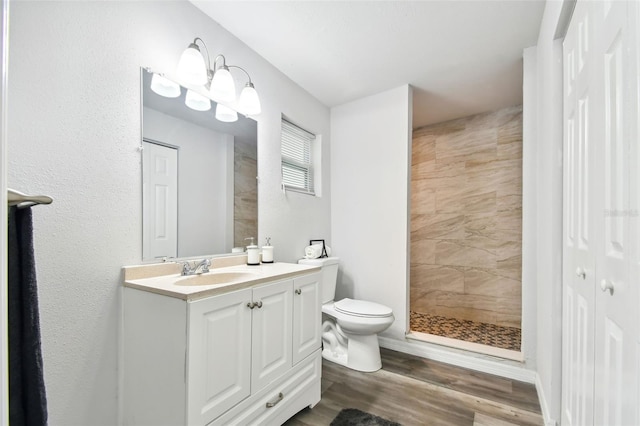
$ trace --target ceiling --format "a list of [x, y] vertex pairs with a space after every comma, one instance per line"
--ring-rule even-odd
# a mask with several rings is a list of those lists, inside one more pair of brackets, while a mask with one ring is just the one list
[[324, 104], [332, 107], [406, 84], [413, 86], [413, 124], [414, 128], [522, 103], [522, 49], [536, 44], [544, 7], [544, 0], [448, 1], [220, 1], [191, 0], [195, 5]]

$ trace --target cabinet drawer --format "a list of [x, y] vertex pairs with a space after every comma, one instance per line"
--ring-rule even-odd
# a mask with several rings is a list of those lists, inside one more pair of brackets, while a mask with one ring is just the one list
[[316, 381], [320, 387], [321, 367], [321, 358], [319, 350], [318, 352], [296, 366], [282, 378], [246, 401], [233, 408], [223, 415], [207, 425], [209, 426], [228, 425], [266, 425], [270, 424], [269, 420], [276, 416], [302, 392]]

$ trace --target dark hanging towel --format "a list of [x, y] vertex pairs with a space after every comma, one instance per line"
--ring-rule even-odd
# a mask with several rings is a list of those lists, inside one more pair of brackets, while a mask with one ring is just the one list
[[10, 206], [8, 216], [8, 323], [9, 345], [9, 422], [11, 426], [43, 426], [47, 424], [47, 410], [42, 358], [35, 263], [33, 245], [32, 213], [30, 208], [19, 209]]

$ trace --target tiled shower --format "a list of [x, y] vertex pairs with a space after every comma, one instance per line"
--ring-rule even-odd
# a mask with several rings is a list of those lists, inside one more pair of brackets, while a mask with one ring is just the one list
[[522, 164], [522, 106], [517, 106], [416, 129], [413, 133], [411, 176], [411, 264], [410, 289], [411, 330], [512, 350], [520, 351], [521, 303]]

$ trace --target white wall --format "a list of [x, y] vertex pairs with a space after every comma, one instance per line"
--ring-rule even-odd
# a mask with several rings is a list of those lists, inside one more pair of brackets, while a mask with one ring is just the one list
[[407, 85], [345, 104], [331, 109], [331, 176], [332, 198], [331, 213], [332, 225], [331, 244], [335, 255], [341, 258], [337, 298], [350, 297], [381, 303], [393, 308], [395, 323], [383, 334], [398, 339], [404, 338], [408, 322], [408, 194], [411, 136], [411, 88]]
[[280, 190], [279, 143], [281, 112], [323, 136], [323, 159], [328, 159], [329, 110], [186, 1], [131, 2], [13, 1], [11, 7], [8, 127], [8, 185], [23, 192], [48, 194], [54, 198], [53, 205], [34, 207], [34, 225], [45, 373], [51, 425], [117, 425], [118, 342], [120, 267], [141, 262], [141, 158], [138, 148], [140, 144], [140, 65], [171, 74], [183, 49], [197, 36], [204, 39], [212, 53], [225, 53], [228, 63], [241, 65], [249, 71], [261, 97], [263, 112], [258, 118], [258, 131], [260, 236], [272, 236], [277, 260], [293, 261], [301, 255], [307, 239], [330, 236], [328, 161], [323, 164], [323, 198], [289, 194], [285, 197]]
[[233, 209], [228, 217], [229, 199], [233, 207], [233, 177], [234, 157], [233, 136], [216, 132], [212, 130], [163, 113], [144, 106], [143, 133], [144, 137], [178, 147], [178, 257], [196, 256], [208, 253], [229, 253], [233, 244]]
[[537, 237], [535, 251], [535, 260], [537, 291], [537, 321], [536, 362], [538, 377], [538, 389], [547, 423], [560, 419], [561, 400], [562, 284], [562, 109], [563, 102], [562, 79], [562, 45], [560, 40], [554, 40], [562, 8], [562, 1], [548, 1], [546, 5], [536, 51], [535, 113], [536, 125], [534, 140], [535, 145], [535, 204], [537, 209], [535, 213], [535, 227]]

